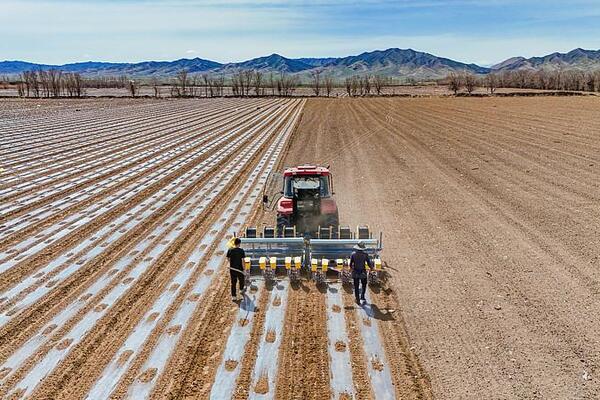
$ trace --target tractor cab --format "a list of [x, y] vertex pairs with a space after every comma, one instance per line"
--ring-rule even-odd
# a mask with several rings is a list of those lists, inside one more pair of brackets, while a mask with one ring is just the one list
[[277, 203], [277, 230], [283, 235], [287, 227], [293, 227], [297, 234], [308, 234], [312, 236], [320, 227], [338, 229], [338, 213], [336, 203], [332, 196], [333, 190], [331, 174], [328, 168], [318, 166], [304, 165], [286, 169], [283, 174], [283, 181], [282, 196]]

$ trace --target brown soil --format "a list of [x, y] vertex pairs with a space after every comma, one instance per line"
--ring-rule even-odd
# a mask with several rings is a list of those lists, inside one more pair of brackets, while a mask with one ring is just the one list
[[171, 335], [173, 335], [179, 333], [181, 330], [181, 325], [177, 325], [173, 326], [172, 326], [168, 328], [167, 328], [166, 332]]
[[122, 352], [118, 359], [118, 365], [122, 366], [123, 365], [126, 363], [133, 353], [133, 351], [131, 350], [127, 350]]
[[269, 392], [269, 388], [268, 375], [265, 374], [260, 376], [254, 389], [255, 392], [259, 394], [265, 394]]
[[337, 341], [335, 344], [335, 350], [339, 352], [345, 352], [347, 348], [347, 344], [342, 341]]
[[266, 342], [270, 343], [274, 343], [276, 339], [276, 332], [273, 330], [269, 330], [266, 334], [265, 338]]
[[384, 365], [380, 360], [376, 358], [372, 358], [371, 360], [371, 364], [374, 370], [379, 371], [383, 371], [384, 367]]
[[329, 373], [329, 357], [327, 351], [326, 308], [324, 293], [322, 293], [315, 287], [314, 282], [302, 282], [300, 287], [291, 287], [288, 300], [288, 307], [280, 351], [279, 373], [276, 382], [276, 399], [315, 399], [330, 398]]
[[225, 363], [225, 369], [228, 371], [232, 371], [237, 367], [238, 363], [238, 361], [234, 360], [226, 360]]
[[55, 347], [59, 350], [63, 350], [69, 347], [73, 341], [73, 339], [72, 338], [68, 338], [63, 340]]
[[[415, 399], [444, 398], [600, 398], [600, 388], [594, 377], [600, 363], [598, 326], [600, 282], [600, 221], [600, 143], [599, 98], [520, 98], [322, 99], [309, 101], [280, 166], [312, 162], [331, 165], [342, 225], [369, 224], [374, 231], [384, 231], [384, 259], [387, 274], [381, 286], [370, 287], [373, 315], [366, 320], [357, 316], [351, 291], [343, 292], [344, 307], [327, 309], [324, 290], [305, 280], [290, 289], [274, 390], [278, 399], [318, 399], [331, 397], [326, 322], [328, 312], [343, 312], [350, 341], [335, 344], [336, 351], [349, 351], [357, 398], [372, 399], [367, 368], [390, 368], [397, 398]], [[202, 298], [188, 285], [172, 285], [172, 277], [182, 268], [194, 268], [194, 277], [215, 271], [187, 261], [187, 256], [224, 210], [226, 201], [245, 180], [250, 168], [239, 171], [231, 185], [174, 243], [160, 259], [150, 258], [149, 250], [133, 255], [133, 246], [145, 239], [164, 244], [167, 235], [150, 236], [150, 231], [172, 215], [179, 217], [179, 209], [195, 193], [192, 187], [161, 207], [158, 214], [84, 264], [68, 280], [59, 280], [58, 270], [43, 275], [40, 271], [54, 256], [66, 253], [75, 264], [74, 246], [93, 235], [109, 218], [94, 220], [32, 257], [20, 259], [16, 267], [0, 275], [0, 290], [4, 291], [34, 275], [37, 282], [18, 296], [3, 299], [0, 309], [11, 320], [0, 329], [0, 361], [4, 361], [38, 332], [45, 334], [44, 345], [18, 369], [0, 368], [1, 396], [7, 397], [21, 377], [54, 348], [68, 351], [66, 357], [33, 393], [34, 398], [82, 398], [116, 354], [120, 365], [132, 361], [113, 396], [122, 398], [136, 378], [148, 383], [156, 376], [152, 398], [208, 398], [232, 325], [248, 323], [229, 299], [228, 278], [215, 277], [215, 283]], [[199, 111], [210, 102], [123, 102], [75, 102], [61, 106], [46, 101], [39, 111], [24, 100], [21, 111], [10, 105], [5, 113], [16, 122], [32, 118], [27, 129], [67, 134], [80, 126], [84, 136], [109, 130], [113, 108], [120, 113], [125, 134], [137, 112], [151, 131], [155, 112], [167, 108], [172, 118], [183, 104], [186, 118], [203, 119]], [[281, 306], [281, 298], [262, 295], [245, 357], [224, 362], [227, 369], [241, 367], [234, 398], [247, 398], [249, 392], [266, 393], [269, 389], [266, 375], [250, 388], [266, 308]], [[121, 349], [124, 341], [161, 293], [176, 290], [175, 305], [190, 300], [197, 305], [186, 330], [170, 322], [175, 307], [149, 316], [155, 330], [139, 350]], [[113, 263], [126, 253], [153, 264], [117, 303], [103, 303], [102, 296], [121, 283], [130, 284], [128, 268], [117, 274]], [[142, 366], [162, 333], [180, 335], [164, 374]], [[0, 250], [33, 236], [45, 226], [74, 214], [86, 204], [82, 202], [0, 242]], [[372, 359], [364, 354], [360, 325], [378, 326], [387, 359]], [[105, 313], [80, 342], [66, 336], [74, 323], [93, 310]], [[42, 330], [58, 312], [81, 300], [83, 309], [65, 323]], [[108, 216], [114, 217], [147, 200], [152, 190], [146, 187]], [[38, 302], [22, 309], [15, 305], [36, 287], [50, 289]], [[54, 156], [66, 158], [76, 150], [86, 155], [87, 148], [67, 139]], [[108, 107], [101, 122], [90, 108], [82, 117], [74, 111], [84, 103]], [[68, 190], [11, 214], [22, 215], [73, 192]], [[104, 291], [93, 297], [88, 290], [103, 275], [111, 280]], [[152, 184], [162, 189], [188, 169], [191, 164]], [[213, 166], [197, 184], [204, 185], [232, 156]], [[272, 223], [273, 214], [260, 212], [251, 219]], [[194, 123], [187, 124], [187, 135], [201, 134]], [[201, 250], [209, 255], [223, 251], [214, 247]], [[275, 342], [275, 332], [268, 331], [265, 340]], [[110, 191], [88, 200], [101, 201]], [[85, 184], [93, 188], [98, 178]]]
[[150, 368], [145, 371], [139, 376], [139, 380], [144, 383], [150, 382], [156, 375], [157, 371], [156, 368]]
[[428, 373], [434, 393], [443, 398], [520, 398], [594, 398], [600, 396], [600, 386], [587, 379], [600, 363], [598, 326], [600, 282], [599, 226], [600, 174], [600, 123], [595, 116], [600, 106], [598, 98], [400, 99], [355, 99], [309, 101], [285, 164], [313, 162], [332, 166], [341, 222], [354, 226], [362, 222], [384, 232], [384, 260], [388, 265], [389, 279], [375, 299], [375, 306], [399, 310], [392, 314], [380, 314], [377, 319], [386, 339], [386, 348], [399, 396], [428, 391]]

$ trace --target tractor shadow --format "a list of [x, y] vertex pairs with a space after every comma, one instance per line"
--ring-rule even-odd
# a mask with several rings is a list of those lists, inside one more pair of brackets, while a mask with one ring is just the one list
[[297, 280], [299, 281], [292, 282], [290, 283], [290, 287], [294, 290], [301, 290], [305, 292], [306, 293], [310, 293], [313, 288], [315, 289], [322, 294], [326, 294], [328, 289], [328, 285], [326, 284], [321, 284], [307, 285], [304, 280]]

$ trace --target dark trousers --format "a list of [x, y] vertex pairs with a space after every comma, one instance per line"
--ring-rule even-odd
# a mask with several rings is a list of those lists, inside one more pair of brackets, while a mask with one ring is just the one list
[[353, 278], [354, 286], [354, 291], [356, 299], [359, 300], [359, 284], [362, 284], [362, 290], [360, 293], [360, 299], [364, 299], [367, 286], [367, 278]]
[[236, 297], [236, 285], [239, 280], [239, 287], [241, 292], [244, 288], [244, 274], [240, 272], [230, 269], [231, 285], [231, 293], [232, 297]]

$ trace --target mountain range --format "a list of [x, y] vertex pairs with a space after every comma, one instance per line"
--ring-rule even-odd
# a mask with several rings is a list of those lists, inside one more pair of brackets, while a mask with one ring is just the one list
[[310, 58], [301, 58], [293, 59], [274, 54], [241, 62], [224, 64], [199, 58], [170, 61], [148, 61], [137, 63], [84, 62], [60, 65], [34, 64], [22, 61], [0, 61], [0, 75], [15, 75], [28, 70], [49, 69], [57, 69], [67, 72], [77, 72], [87, 76], [113, 76], [126, 75], [132, 77], [169, 77], [184, 69], [191, 73], [203, 73], [229, 76], [240, 70], [257, 70], [267, 73], [278, 73], [283, 72], [299, 76], [302, 79], [307, 79], [314, 71], [319, 70], [338, 79], [354, 75], [377, 74], [403, 79], [426, 80], [443, 78], [450, 73], [467, 71], [476, 74], [486, 74], [492, 72], [521, 70], [544, 70], [567, 69], [592, 70], [600, 69], [600, 50], [575, 49], [567, 53], [554, 53], [546, 56], [529, 58], [514, 57], [488, 68], [472, 64], [468, 64], [410, 49], [391, 48], [386, 50], [378, 50], [348, 57]]

